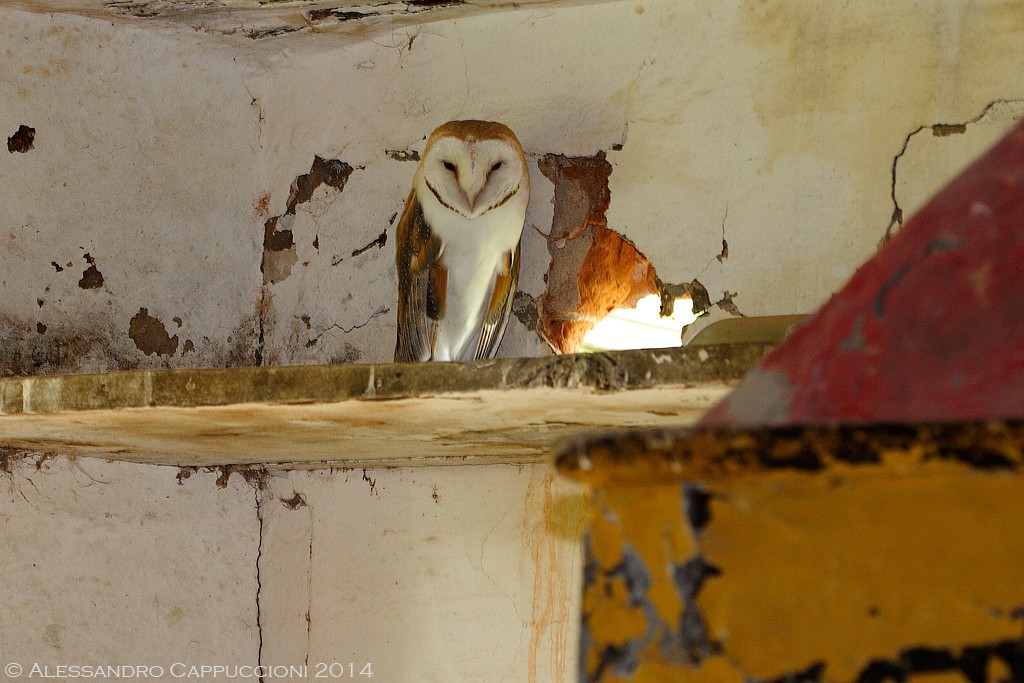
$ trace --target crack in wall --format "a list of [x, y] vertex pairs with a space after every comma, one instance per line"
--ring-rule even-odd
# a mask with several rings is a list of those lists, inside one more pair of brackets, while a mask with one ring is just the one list
[[[362, 247], [356, 249], [351, 252], [351, 256], [354, 257], [358, 256], [364, 253], [374, 247], [381, 249], [387, 244], [387, 230], [384, 230], [378, 237]], [[394, 218], [393, 216], [392, 221], [393, 223]]]
[[370, 315], [368, 319], [361, 323], [346, 327], [339, 324], [332, 324], [319, 332], [316, 336], [309, 339], [306, 343], [307, 348], [315, 346], [324, 335], [333, 330], [339, 330], [344, 334], [348, 334], [355, 330], [364, 328], [376, 318], [390, 312], [390, 307], [382, 307]]
[[[264, 523], [263, 507], [260, 494], [260, 487], [255, 487], [254, 492], [254, 498], [259, 526], [259, 532], [256, 559], [256, 582], [257, 586], [256, 597], [256, 624], [258, 641], [257, 650], [257, 667], [263, 667], [263, 642], [261, 601], [263, 586], [262, 586], [261, 563], [263, 551], [264, 534], [265, 530]], [[260, 683], [264, 683], [264, 677], [260, 668], [261, 672], [258, 679]]]
[[890, 221], [881, 240], [880, 245], [888, 241], [903, 225], [905, 221], [904, 213], [897, 196], [898, 172], [899, 162], [906, 153], [913, 138], [927, 129], [936, 137], [942, 137], [966, 133], [969, 126], [978, 123], [988, 116], [995, 108], [1005, 105], [1019, 105], [1024, 104], [1024, 100], [1014, 99], [997, 99], [988, 103], [977, 116], [967, 121], [955, 123], [937, 123], [920, 125], [906, 136], [899, 151], [893, 158], [890, 175], [890, 194], [893, 210]]
[[314, 564], [313, 560], [314, 556], [314, 525], [315, 517], [312, 508], [310, 508], [309, 555], [308, 554], [309, 562], [307, 570], [307, 609], [305, 614], [306, 628], [306, 652], [304, 664], [308, 667], [311, 653], [312, 631], [312, 620], [311, 616], [313, 600], [313, 570]]

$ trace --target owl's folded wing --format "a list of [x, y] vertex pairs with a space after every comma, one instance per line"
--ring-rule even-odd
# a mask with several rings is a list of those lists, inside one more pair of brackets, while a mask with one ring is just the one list
[[398, 311], [398, 333], [394, 359], [398, 362], [428, 361], [434, 357], [437, 339], [439, 321], [444, 317], [446, 301], [447, 271], [444, 264], [440, 241], [425, 220], [422, 209], [413, 191], [410, 195], [397, 229], [397, 266], [399, 290]]
[[502, 338], [510, 315], [519, 275], [520, 261], [520, 248], [518, 243], [514, 251], [505, 252], [503, 266], [496, 274], [489, 297], [484, 298], [487, 306], [483, 316], [475, 358], [480, 359], [493, 357]]

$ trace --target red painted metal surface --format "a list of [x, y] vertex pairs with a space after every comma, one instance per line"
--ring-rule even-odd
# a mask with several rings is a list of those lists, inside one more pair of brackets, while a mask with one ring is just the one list
[[701, 423], [711, 425], [771, 425], [831, 422], [908, 422], [1024, 418], [1024, 121], [930, 201], [839, 292], [746, 377], [737, 390], [709, 412]]

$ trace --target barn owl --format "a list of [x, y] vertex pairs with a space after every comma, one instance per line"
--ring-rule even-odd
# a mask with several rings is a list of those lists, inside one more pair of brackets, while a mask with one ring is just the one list
[[399, 286], [398, 327], [395, 361], [463, 361], [493, 357], [508, 321], [519, 272], [520, 240], [530, 193], [528, 170], [522, 147], [513, 132], [502, 123], [468, 120], [445, 123], [431, 134], [414, 176], [413, 186], [397, 229], [397, 269]]

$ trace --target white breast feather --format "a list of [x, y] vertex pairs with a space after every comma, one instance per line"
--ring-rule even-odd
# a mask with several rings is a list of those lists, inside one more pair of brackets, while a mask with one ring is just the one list
[[479, 326], [492, 280], [502, 263], [504, 253], [514, 250], [519, 241], [523, 227], [528, 197], [523, 187], [504, 204], [473, 220], [468, 220], [440, 204], [421, 179], [417, 178], [417, 198], [421, 204], [426, 221], [442, 243], [442, 252], [448, 273], [445, 316], [439, 327], [437, 342], [434, 356], [436, 360], [470, 360], [476, 348], [477, 339], [474, 334]]

